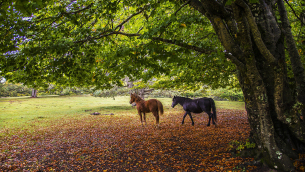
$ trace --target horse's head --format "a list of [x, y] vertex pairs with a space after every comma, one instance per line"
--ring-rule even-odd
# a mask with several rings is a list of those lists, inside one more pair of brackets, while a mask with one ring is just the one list
[[141, 97], [136, 94], [132, 94], [131, 92], [130, 97], [130, 104], [135, 103], [136, 103], [143, 100]]
[[178, 104], [177, 97], [175, 95], [172, 100], [172, 104], [171, 107], [173, 108]]
[[135, 101], [135, 95], [131, 93], [130, 96], [130, 104], [134, 103]]

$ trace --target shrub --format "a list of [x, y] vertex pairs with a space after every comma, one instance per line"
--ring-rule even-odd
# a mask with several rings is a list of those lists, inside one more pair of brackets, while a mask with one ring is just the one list
[[25, 96], [30, 96], [31, 94], [31, 89], [21, 84], [14, 84], [6, 82], [7, 83], [1, 83], [0, 92], [0, 97], [8, 97]]
[[228, 88], [221, 88], [213, 90], [209, 89], [208, 88], [207, 95], [208, 95], [216, 100], [222, 100], [239, 101], [244, 101], [244, 97], [242, 92], [241, 89], [237, 88], [232, 88], [226, 87]]
[[156, 98], [163, 98], [167, 97], [165, 98], [170, 98], [174, 96], [179, 96], [182, 94], [177, 91], [171, 90], [155, 90], [148, 96]]
[[[0, 97], [12, 97], [27, 96], [31, 96], [32, 90], [32, 88], [27, 88], [29, 87], [22, 85], [24, 84], [14, 84], [6, 82], [7, 83], [0, 83]], [[48, 95], [52, 94], [59, 95], [74, 95], [91, 94], [92, 92], [92, 90], [88, 88], [82, 88], [74, 87], [70, 88], [70, 87], [63, 88], [57, 87], [53, 85], [49, 85], [51, 86], [47, 89], [41, 89], [43, 88], [38, 89], [38, 94], [41, 95]]]
[[130, 90], [126, 87], [114, 87], [110, 89], [100, 90], [98, 90], [94, 91], [92, 95], [96, 97], [111, 97], [113, 98], [117, 96], [126, 96], [128, 95]]

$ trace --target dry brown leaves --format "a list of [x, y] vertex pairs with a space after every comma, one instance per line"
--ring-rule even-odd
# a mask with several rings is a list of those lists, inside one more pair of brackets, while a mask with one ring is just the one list
[[[213, 126], [207, 127], [208, 118], [207, 114], [198, 114], [194, 115], [195, 126], [192, 126], [189, 117], [186, 118], [184, 125], [181, 125], [183, 110], [176, 111], [168, 109], [164, 115], [160, 118], [161, 123], [159, 127], [156, 127], [155, 120], [151, 114], [147, 114], [147, 125], [142, 126], [135, 111], [127, 115], [99, 116], [86, 115], [81, 119], [61, 119], [48, 127], [39, 129], [34, 133], [29, 133], [22, 131], [17, 135], [12, 135], [1, 138], [0, 169], [4, 171], [101, 171], [216, 171], [227, 171], [238, 169], [239, 165], [248, 161], [252, 161], [252, 158], [233, 158], [228, 149], [229, 143], [234, 140], [241, 141], [245, 141], [249, 135], [249, 127], [245, 111], [235, 110], [225, 110], [219, 109], [217, 113], [218, 117], [217, 127]], [[255, 166], [247, 166], [245, 170], [252, 170], [256, 168]]]

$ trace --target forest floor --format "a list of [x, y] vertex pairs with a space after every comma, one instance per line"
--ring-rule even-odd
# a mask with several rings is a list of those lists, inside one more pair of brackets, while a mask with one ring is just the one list
[[[207, 114], [194, 114], [195, 125], [193, 127], [188, 116], [181, 126], [182, 117], [184, 112], [181, 108], [170, 108], [165, 105], [165, 113], [160, 118], [161, 123], [157, 126], [151, 113], [147, 114], [147, 124], [141, 125], [136, 109], [129, 107], [121, 108], [119, 112], [112, 111], [114, 115], [109, 115], [110, 111], [105, 106], [99, 109], [100, 115], [90, 115], [93, 109], [84, 109], [82, 113], [77, 113], [75, 118], [68, 116], [50, 120], [45, 122], [45, 117], [41, 116], [33, 118], [26, 128], [2, 128], [0, 138], [0, 171], [105, 171], [182, 171], [274, 171], [257, 163], [253, 158], [234, 157], [231, 150], [245, 144], [249, 135], [249, 126], [245, 110], [234, 109], [217, 109], [217, 125], [206, 126], [208, 119]], [[36, 125], [41, 123], [47, 123], [47, 125]], [[298, 169], [302, 170], [302, 166], [298, 165]], [[103, 115], [104, 111], [108, 115]], [[32, 124], [33, 129], [29, 129]]]

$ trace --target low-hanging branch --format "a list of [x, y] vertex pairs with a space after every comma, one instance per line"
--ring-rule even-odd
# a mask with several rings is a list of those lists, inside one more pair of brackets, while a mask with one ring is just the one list
[[[152, 40], [159, 41], [171, 44], [180, 46], [185, 48], [194, 50], [198, 52], [200, 52], [206, 54], [210, 54], [216, 51], [210, 50], [206, 50], [202, 48], [192, 45], [187, 44], [177, 40], [171, 40], [158, 37], [151, 37], [150, 39]], [[73, 42], [76, 43], [81, 43], [88, 42], [88, 41], [100, 39], [111, 35], [118, 35], [118, 34], [126, 36], [131, 37], [137, 36], [138, 37], [142, 36], [142, 34], [136, 33], [128, 33], [117, 31], [113, 31], [108, 33], [106, 32], [105, 32], [97, 37], [86, 37], [88, 38], [81, 40]]]

